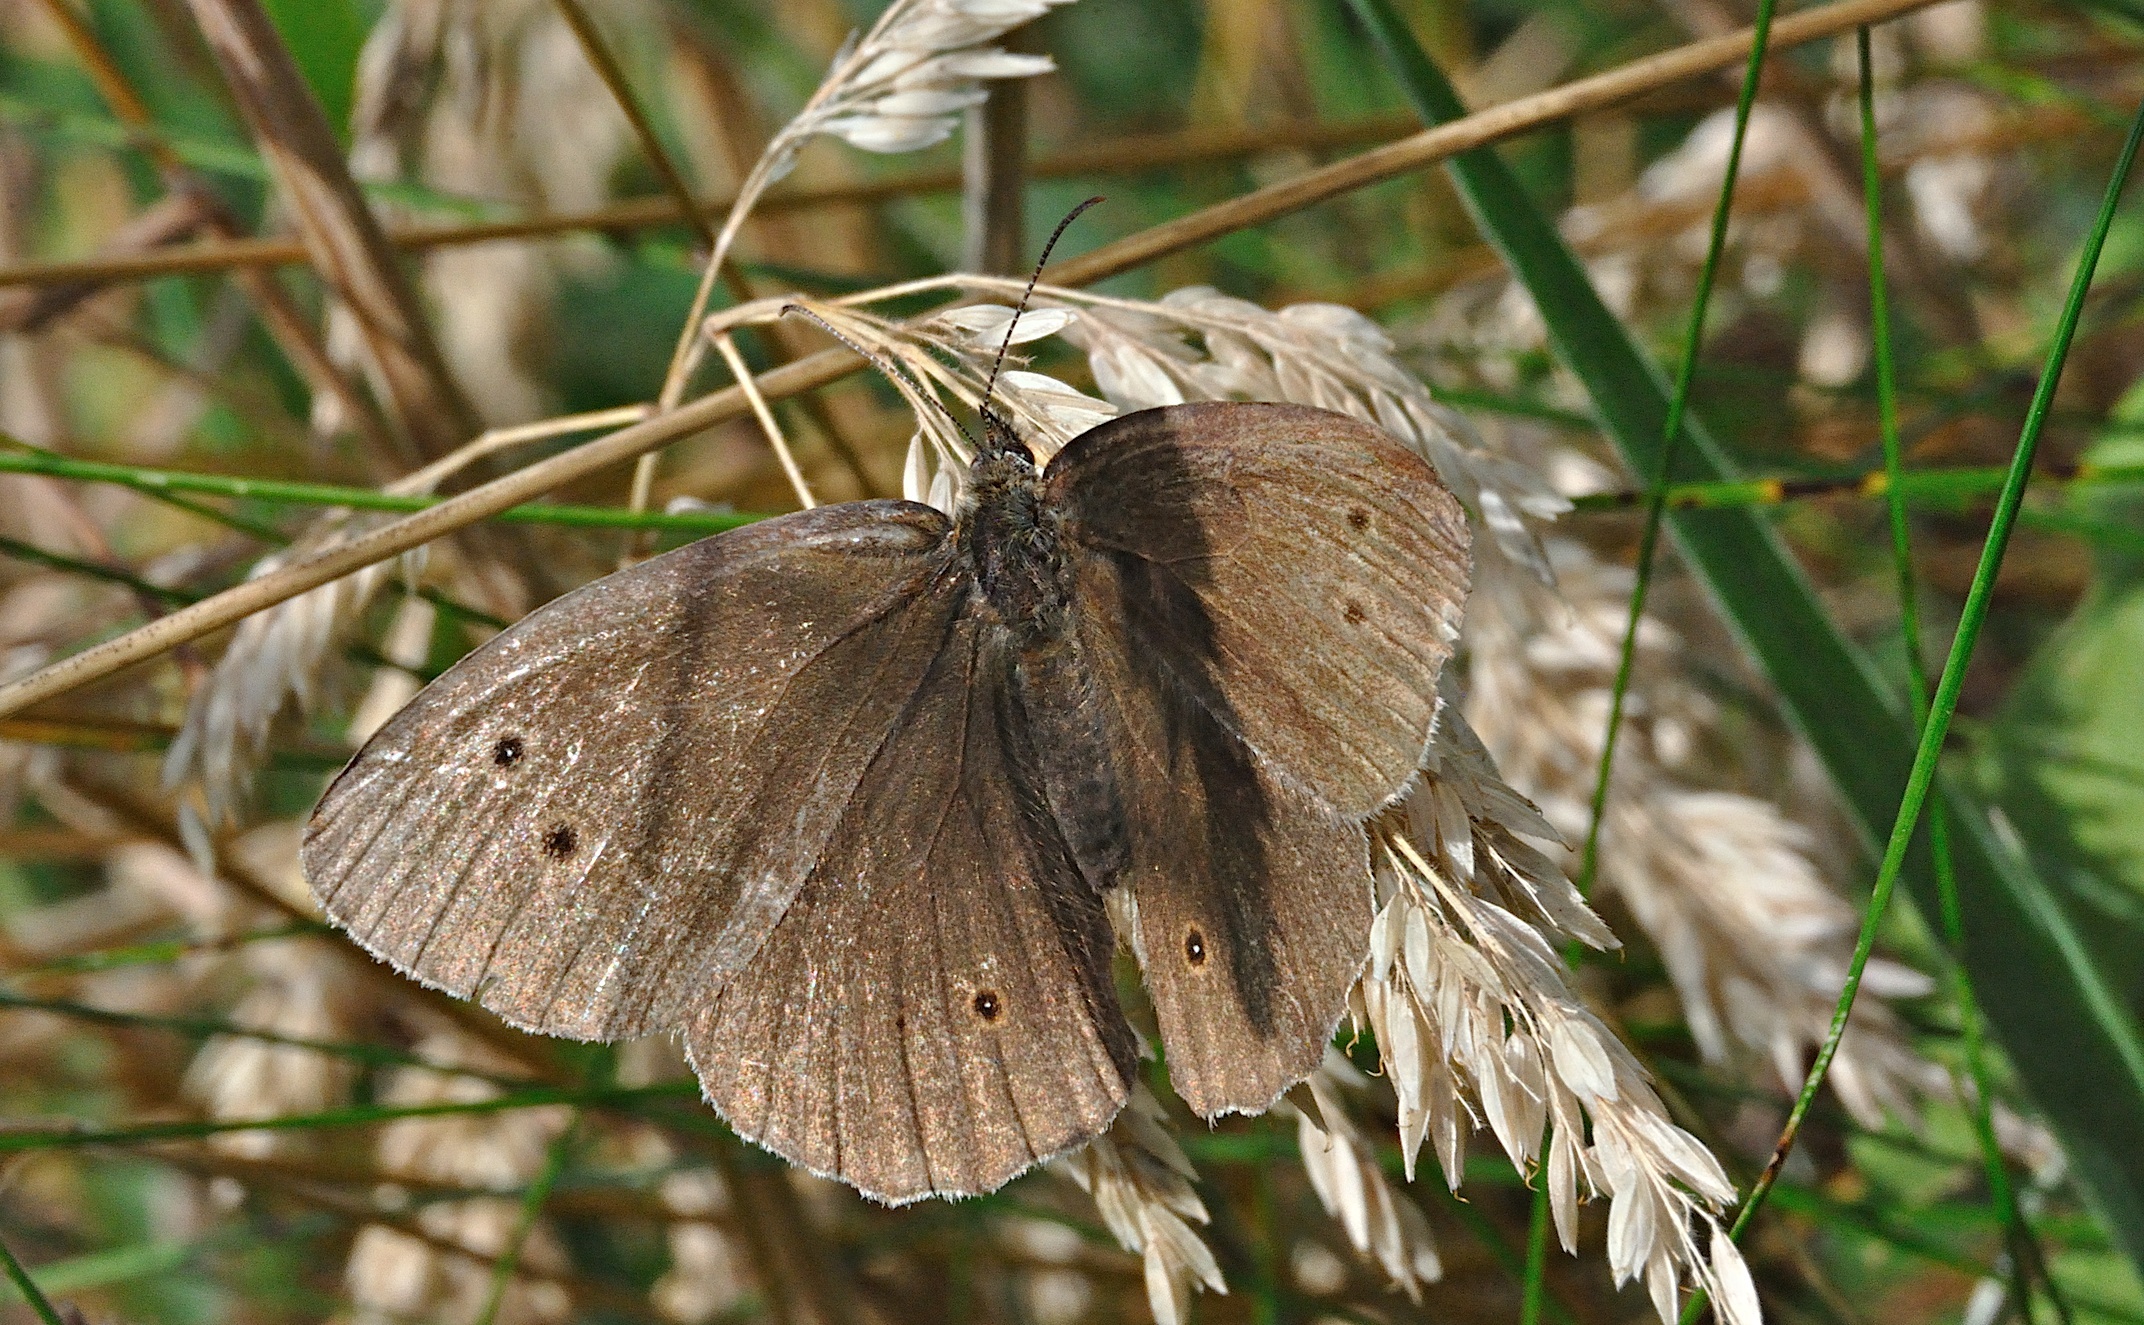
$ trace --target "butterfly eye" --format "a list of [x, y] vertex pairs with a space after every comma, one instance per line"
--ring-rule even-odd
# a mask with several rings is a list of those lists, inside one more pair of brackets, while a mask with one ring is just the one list
[[984, 989], [974, 996], [973, 1007], [976, 1014], [986, 1022], [996, 1020], [1002, 1010], [1000, 1002], [994, 991]]
[[1184, 950], [1188, 962], [1195, 967], [1204, 965], [1207, 959], [1207, 948], [1202, 932], [1194, 926], [1187, 934], [1184, 944]]
[[496, 765], [502, 767], [512, 766], [520, 760], [524, 752], [523, 742], [519, 736], [509, 735], [499, 740], [493, 750], [493, 760]]
[[557, 824], [544, 835], [542, 846], [545, 854], [556, 860], [566, 860], [577, 850], [578, 836], [574, 828], [566, 824]]

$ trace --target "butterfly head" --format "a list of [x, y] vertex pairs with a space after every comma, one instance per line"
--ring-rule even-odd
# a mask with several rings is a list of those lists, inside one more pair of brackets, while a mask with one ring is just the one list
[[1034, 469], [1034, 455], [1032, 450], [1017, 434], [1009, 418], [987, 407], [981, 412], [982, 442], [977, 448], [975, 466], [980, 467], [989, 458], [1006, 458], [1030, 470]]

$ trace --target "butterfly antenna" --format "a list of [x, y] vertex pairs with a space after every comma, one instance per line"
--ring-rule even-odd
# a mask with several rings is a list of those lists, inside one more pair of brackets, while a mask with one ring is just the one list
[[989, 428], [989, 409], [999, 372], [1013, 339], [1018, 320], [1025, 310], [1054, 246], [1069, 226], [1085, 211], [1104, 200], [1100, 194], [1079, 203], [1059, 222], [1044, 246], [1007, 328], [991, 369], [979, 410], [985, 421], [986, 436]]
[[[905, 379], [891, 362], [861, 345], [807, 306], [792, 303], [784, 305], [782, 315], [796, 314], [805, 317], [869, 363], [884, 376], [897, 384]], [[936, 392], [923, 385], [919, 387], [920, 393], [960, 434], [972, 449], [979, 449], [975, 439], [945, 405]]]

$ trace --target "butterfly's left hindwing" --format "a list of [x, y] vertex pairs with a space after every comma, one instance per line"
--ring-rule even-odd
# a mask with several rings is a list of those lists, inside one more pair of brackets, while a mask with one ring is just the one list
[[813, 875], [754, 962], [687, 1021], [687, 1048], [710, 1098], [740, 1132], [817, 1171], [838, 1176], [883, 1201], [989, 1191], [1036, 1162], [1104, 1133], [1129, 1094], [1136, 1049], [1110, 980], [1113, 941], [1099, 893], [1086, 881], [1046, 807], [1034, 744], [1002, 641], [970, 617], [961, 619], [853, 797], [851, 808]]

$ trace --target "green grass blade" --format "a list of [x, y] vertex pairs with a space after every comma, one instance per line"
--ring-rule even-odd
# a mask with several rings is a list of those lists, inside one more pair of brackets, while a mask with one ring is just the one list
[[[1663, 451], [1647, 500], [1636, 566], [1590, 804], [1576, 887], [1582, 896], [1590, 895], [1597, 878], [1600, 836], [1605, 819], [1615, 757], [1636, 659], [1637, 644], [1667, 506], [1667, 493], [1676, 465], [1676, 454], [1704, 340], [1704, 328], [1724, 249], [1750, 117], [1760, 82], [1775, 7], [1774, 0], [1759, 0], [1751, 45], [1735, 107], [1733, 129], [1719, 193], [1715, 203], [1697, 290], [1691, 306], [1681, 359], [1663, 431]], [[1545, 1261], [1548, 1220], [1548, 1184], [1536, 1187], [1529, 1233], [1529, 1253], [1521, 1316], [1522, 1325], [1536, 1325]], [[1582, 948], [1571, 944], [1570, 961], [1582, 960]]]
[[1734, 1231], [1739, 1233], [1758, 1209], [1784, 1163], [1795, 1135], [1835, 1054], [1853, 1004], [1863, 968], [1872, 950], [1878, 919], [1905, 862], [1922, 810], [1927, 806], [1943, 744], [1964, 683], [1965, 671], [1992, 599], [1995, 580], [2029, 480], [2033, 459], [2119, 197], [2140, 144], [2144, 144], [2144, 103], [2140, 106], [2105, 196], [2101, 212], [2082, 252], [2046, 366], [2036, 390], [1946, 660], [1929, 705], [1928, 717], [1916, 747], [1903, 799], [1886, 844], [1876, 882], [1829, 1034], [1813, 1062], [1807, 1082], [1787, 1120], [1778, 1151], [1737, 1218]]
[[[2144, 1039], [2056, 898], [1994, 834], [1984, 808], [1947, 780], [1940, 788], [1950, 817], [1966, 940], [1963, 955], [1991, 1024], [2031, 1094], [2067, 1148], [2080, 1182], [2124, 1254], [2144, 1267]], [[1864, 652], [1842, 636], [1820, 605], [1813, 588], [1769, 524], [1751, 509], [1676, 510], [1668, 523], [1687, 562], [1704, 581], [1728, 624], [1770, 677], [1784, 710], [1822, 759], [1860, 833], [1871, 846], [1889, 835], [1914, 761], [1915, 739], [1910, 713]], [[1604, 428], [1635, 473], [1658, 473], [1670, 397], [1661, 373], [1602, 302], [1554, 227], [1492, 150], [1456, 158], [1448, 167], [1480, 228], [1532, 295], [1545, 321], [1555, 355], [1586, 385]], [[1425, 121], [1442, 123], [1462, 112], [1450, 85], [1383, 0], [1349, 0], [1381, 48], [1388, 67]], [[1699, 417], [1685, 418], [1680, 454], [1692, 477], [1722, 481], [1739, 477]], [[1904, 876], [1918, 906], [1931, 917], [1940, 909], [1926, 847], [1918, 845], [1904, 857]]]
[[1637, 642], [1667, 506], [1667, 489], [1672, 480], [1703, 340], [1704, 326], [1726, 241], [1734, 191], [1769, 36], [1775, 0], [1760, 0], [1744, 79], [1738, 93], [1731, 140], [1674, 387], [1662, 433], [1662, 452], [1647, 502], [1633, 584], [1592, 796], [1577, 885], [1582, 894], [1589, 894], [1597, 876], [1599, 842], [1611, 781], [1613, 764], [1635, 662]]
[[[1900, 607], [1900, 621], [1915, 723], [1926, 729], [1930, 700], [1902, 474], [1903, 466], [1882, 226], [1882, 183], [1878, 153], [1871, 32], [1864, 26], [1856, 34], [1861, 170], [1866, 215], [1872, 339], [1878, 402], [1878, 421], [1886, 477], [1886, 504]], [[2065, 1322], [2070, 1317], [2031, 1229], [2018, 1206], [1994, 1126], [1991, 1078], [1986, 1059], [1983, 1018], [1965, 965], [1953, 957], [1949, 973], [1952, 996], [1960, 1021], [1972, 1097], [1965, 1102], [2009, 1255], [2009, 1291], [2026, 1325], [2035, 1325], [2030, 1278], [2040, 1275]], [[1929, 806], [1931, 848], [1945, 940], [1954, 955], [1963, 948], [1963, 923], [1947, 815], [1939, 799]]]
[[0, 1269], [4, 1269], [7, 1278], [30, 1305], [44, 1325], [62, 1325], [62, 1320], [53, 1305], [4, 1242], [0, 1239]]
[[[304, 1114], [286, 1114], [257, 1119], [156, 1122], [106, 1128], [71, 1126], [0, 1128], [0, 1156], [42, 1150], [132, 1146], [202, 1138], [236, 1132], [328, 1130], [369, 1126], [406, 1118], [488, 1114], [561, 1105], [632, 1110], [664, 1101], [697, 1101], [698, 1082], [687, 1079], [639, 1087], [611, 1087], [585, 1090], [544, 1086], [522, 1088], [493, 1097], [399, 1106], [355, 1105]], [[712, 1122], [712, 1116], [701, 1112], [676, 1114], [674, 1122]]]
[[577, 1115], [549, 1148], [544, 1166], [524, 1194], [515, 1227], [505, 1250], [494, 1265], [485, 1301], [477, 1319], [477, 1325], [494, 1325], [535, 1225], [577, 1142], [581, 1120]]

